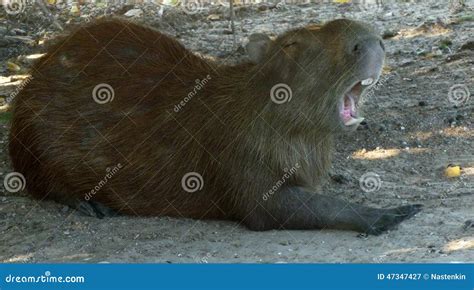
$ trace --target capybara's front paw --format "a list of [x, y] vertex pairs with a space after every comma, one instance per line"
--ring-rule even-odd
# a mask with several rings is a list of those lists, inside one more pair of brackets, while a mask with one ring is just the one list
[[365, 233], [375, 235], [379, 235], [385, 231], [393, 228], [401, 222], [413, 216], [417, 213], [421, 211], [423, 205], [419, 204], [413, 204], [415, 205], [410, 205], [387, 209], [380, 209], [373, 213], [371, 217], [366, 221], [372, 220], [372, 222], [369, 222], [365, 230], [364, 229]]

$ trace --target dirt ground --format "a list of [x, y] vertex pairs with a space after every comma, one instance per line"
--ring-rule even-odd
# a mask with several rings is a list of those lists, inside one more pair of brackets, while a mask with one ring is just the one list
[[[343, 4], [275, 5], [261, 4], [250, 7], [238, 7], [236, 13], [237, 45], [234, 49], [225, 7], [207, 9], [194, 14], [187, 14], [176, 8], [142, 7], [143, 15], [135, 20], [158, 28], [178, 38], [188, 47], [195, 51], [235, 62], [245, 57], [242, 45], [250, 33], [261, 31], [276, 34], [290, 28], [341, 17], [364, 20], [372, 24], [384, 35], [387, 54], [384, 75], [365, 101], [366, 123], [354, 133], [339, 137], [335, 154], [332, 179], [325, 187], [325, 193], [369, 205], [384, 207], [415, 203], [425, 204], [424, 210], [395, 229], [379, 236], [366, 236], [351, 232], [329, 230], [252, 232], [233, 222], [162, 218], [119, 217], [98, 219], [83, 216], [66, 206], [52, 202], [31, 200], [25, 192], [11, 193], [0, 186], [0, 262], [128, 262], [193, 263], [236, 262], [279, 263], [296, 262], [367, 262], [371, 263], [400, 262], [474, 262], [474, 119], [474, 24], [473, 1], [466, 1], [467, 7], [461, 9], [436, 0], [375, 6]], [[17, 90], [32, 61], [25, 56], [42, 51], [42, 39], [56, 36], [59, 30], [39, 12], [26, 10], [28, 16], [0, 14], [0, 35], [9, 36], [0, 40], [0, 96], [7, 98]], [[68, 8], [52, 11], [60, 23], [84, 23], [101, 14], [122, 14], [131, 8], [111, 9], [86, 6], [81, 16], [70, 16]], [[0, 182], [11, 170], [7, 153], [9, 112], [6, 105], [0, 112]], [[364, 191], [359, 182], [364, 174], [376, 174], [378, 187]], [[463, 169], [460, 178], [446, 178], [443, 173], [448, 164], [460, 165]]]

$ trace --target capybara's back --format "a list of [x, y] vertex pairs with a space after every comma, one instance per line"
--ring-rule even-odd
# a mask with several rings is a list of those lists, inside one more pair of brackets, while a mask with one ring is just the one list
[[366, 207], [316, 193], [330, 166], [330, 156], [334, 134], [353, 131], [363, 119], [359, 112], [359, 102], [367, 88], [374, 84], [380, 76], [384, 58], [384, 48], [379, 36], [367, 24], [343, 19], [292, 30], [273, 40], [263, 34], [252, 35], [248, 44], [249, 61], [230, 66], [207, 60], [191, 52], [171, 38], [155, 30], [128, 22], [113, 19], [95, 22], [77, 29], [50, 47], [43, 58], [33, 67], [31, 80], [14, 101], [10, 143], [10, 153], [14, 169], [25, 176], [27, 190], [38, 199], [52, 199], [69, 205], [85, 213], [102, 217], [111, 209], [114, 213], [202, 218], [237, 219], [253, 230], [334, 228], [354, 230], [378, 234], [420, 211], [418, 205], [384, 209]]
[[[211, 160], [213, 156], [197, 156], [198, 152], [186, 151], [190, 144], [199, 140], [189, 140], [187, 130], [196, 131], [192, 126], [199, 128], [207, 121], [216, 122], [206, 107], [197, 100], [177, 114], [174, 108], [198, 86], [202, 91], [211, 89], [210, 74], [214, 73], [209, 65], [198, 57], [184, 49], [182, 45], [165, 35], [151, 29], [131, 23], [117, 20], [105, 20], [76, 30], [50, 47], [45, 56], [32, 68], [32, 78], [28, 85], [14, 100], [10, 145], [10, 153], [14, 168], [25, 176], [27, 189], [31, 194], [40, 199], [49, 198], [72, 204], [78, 201], [93, 200], [108, 205], [121, 212], [144, 215], [152, 214], [175, 215], [184, 214], [197, 218], [216, 215], [215, 210], [203, 211], [212, 205], [212, 195], [204, 203], [199, 195], [193, 194], [182, 195], [181, 182], [174, 182], [168, 176], [182, 176], [188, 172], [205, 172], [196, 166], [197, 160], [207, 159]], [[194, 122], [185, 122], [190, 107], [195, 112]], [[149, 195], [158, 191], [165, 194]], [[202, 134], [210, 129], [202, 128]]]

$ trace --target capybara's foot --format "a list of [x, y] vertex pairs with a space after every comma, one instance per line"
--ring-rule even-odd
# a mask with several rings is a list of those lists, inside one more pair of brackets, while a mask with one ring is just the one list
[[76, 206], [75, 204], [75, 209], [79, 211], [79, 212], [88, 216], [95, 217], [101, 219], [105, 217], [110, 217], [118, 215], [119, 214], [115, 211], [106, 206], [101, 203], [93, 201], [77, 201]]
[[363, 231], [368, 234], [379, 235], [384, 232], [394, 227], [403, 221], [413, 216], [421, 210], [423, 206], [420, 204], [415, 204], [413, 205], [408, 205], [394, 208], [386, 209], [379, 209], [367, 219], [367, 226]]

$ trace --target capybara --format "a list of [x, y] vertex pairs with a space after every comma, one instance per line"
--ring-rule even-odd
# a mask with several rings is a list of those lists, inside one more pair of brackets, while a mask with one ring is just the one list
[[9, 148], [14, 169], [25, 176], [27, 192], [39, 199], [53, 199], [97, 217], [117, 213], [145, 216], [168, 216], [201, 219], [226, 219], [240, 221], [252, 230], [289, 229], [345, 229], [377, 234], [412, 216], [421, 209], [421, 205], [411, 205], [385, 209], [354, 204], [321, 194], [320, 187], [329, 171], [334, 135], [354, 130], [363, 119], [359, 114], [360, 100], [366, 90], [379, 79], [384, 60], [384, 47], [379, 36], [365, 23], [342, 19], [292, 30], [272, 40], [264, 34], [253, 34], [247, 46], [248, 60], [236, 65], [225, 65], [222, 61], [206, 59], [188, 50], [176, 40], [151, 28], [117, 19], [104, 19], [78, 28], [49, 47], [46, 53], [33, 67], [31, 80], [13, 101], [13, 115]]

